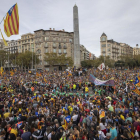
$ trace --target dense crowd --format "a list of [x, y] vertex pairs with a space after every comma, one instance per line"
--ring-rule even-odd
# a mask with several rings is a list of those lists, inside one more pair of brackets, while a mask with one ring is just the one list
[[[4, 72], [0, 77], [0, 140], [136, 140], [140, 140], [140, 96], [133, 91], [135, 78], [139, 77], [138, 70], [120, 70], [110, 69], [102, 71], [92, 68], [94, 69], [71, 71], [54, 71], [52, 72], [44, 71], [40, 73], [32, 73], [16, 71], [11, 75], [10, 72]], [[93, 83], [89, 82], [89, 75], [92, 74], [101, 80], [107, 80], [114, 76], [114, 81], [115, 85], [113, 87], [107, 86], [97, 86]]]

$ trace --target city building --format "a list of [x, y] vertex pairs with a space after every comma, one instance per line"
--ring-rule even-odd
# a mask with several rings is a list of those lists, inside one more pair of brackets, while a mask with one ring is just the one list
[[21, 39], [17, 40], [18, 42], [18, 53], [22, 53], [26, 51], [27, 51], [27, 50], [32, 52], [33, 51], [34, 53], [35, 48], [34, 35], [35, 34], [29, 33], [23, 35], [22, 34]]
[[[38, 66], [36, 67], [39, 69], [49, 69], [49, 65], [48, 63], [44, 61], [44, 57], [45, 53], [57, 53], [57, 55], [65, 54], [66, 57], [72, 57], [72, 59], [74, 55], [73, 52], [73, 39], [74, 33], [72, 32], [67, 32], [63, 29], [64, 30], [56, 30], [53, 28], [52, 30], [50, 27], [50, 30], [44, 30], [42, 29], [34, 31], [34, 35], [35, 49], [36, 54], [39, 56], [40, 62]], [[55, 68], [53, 69], [59, 69], [59, 66], [57, 65], [53, 67]]]
[[137, 46], [133, 48], [133, 56], [138, 55], [140, 54], [140, 48], [138, 48], [138, 44], [135, 45]]
[[13, 54], [18, 52], [18, 41], [16, 40], [10, 40], [12, 41], [7, 41], [8, 46], [4, 46], [4, 50], [8, 52], [9, 54]]
[[95, 59], [95, 55], [90, 52], [82, 45], [80, 45], [80, 62], [86, 60], [94, 60]]
[[125, 43], [119, 43], [113, 40], [114, 39], [109, 40], [107, 39], [107, 35], [104, 33], [103, 33], [100, 38], [100, 52], [101, 50], [100, 54], [104, 56], [108, 56], [112, 59], [116, 61], [120, 59], [121, 56], [128, 56], [132, 57], [133, 55], [133, 48], [129, 45]]

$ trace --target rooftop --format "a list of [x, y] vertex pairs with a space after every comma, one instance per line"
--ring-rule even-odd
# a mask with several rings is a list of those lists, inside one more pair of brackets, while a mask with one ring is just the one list
[[103, 35], [102, 33], [101, 38], [102, 36], [106, 36], [107, 38], [107, 36], [103, 31]]

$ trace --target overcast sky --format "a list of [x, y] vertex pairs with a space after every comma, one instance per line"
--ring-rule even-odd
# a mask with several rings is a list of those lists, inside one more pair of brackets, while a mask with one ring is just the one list
[[[11, 0], [1, 0], [0, 9], [0, 19], [4, 18], [3, 17], [13, 4], [14, 5], [17, 1], [19, 10], [19, 35], [15, 35], [8, 38], [6, 36], [3, 32], [5, 39], [11, 40], [14, 39], [19, 39], [20, 35], [34, 31], [39, 29], [43, 29], [47, 30], [50, 28], [54, 28], [57, 30], [65, 29], [65, 31], [73, 32], [73, 7], [75, 4], [75, 2], [78, 7], [79, 13], [79, 18], [80, 40], [80, 44], [84, 45], [86, 48], [97, 56], [101, 55], [100, 54], [100, 37], [103, 32], [105, 32], [109, 39], [113, 39], [118, 42], [126, 43], [133, 47], [140, 43], [140, 0], [17, 0], [19, 1]], [[3, 31], [3, 21], [0, 27]]]

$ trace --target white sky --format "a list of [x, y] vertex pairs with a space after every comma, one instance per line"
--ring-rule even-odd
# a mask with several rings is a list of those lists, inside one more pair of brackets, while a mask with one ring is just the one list
[[88, 50], [95, 54], [95, 56], [100, 56], [100, 37], [103, 32], [105, 32], [109, 39], [113, 39], [118, 42], [126, 43], [133, 47], [140, 43], [140, 0], [17, 0], [19, 1], [11, 0], [0, 0], [1, 4], [0, 5], [0, 21], [6, 13], [11, 7], [13, 5], [17, 2], [19, 10], [19, 21], [20, 19], [19, 28], [19, 35], [14, 35], [8, 38], [5, 36], [3, 29], [3, 21], [0, 27], [3, 32], [5, 39], [11, 40], [14, 39], [19, 39], [22, 34], [29, 33], [39, 29], [43, 29], [47, 30], [50, 28], [54, 28], [57, 30], [65, 29], [65, 31], [73, 32], [73, 6], [76, 4], [78, 6], [79, 12], [80, 44], [84, 45]]

